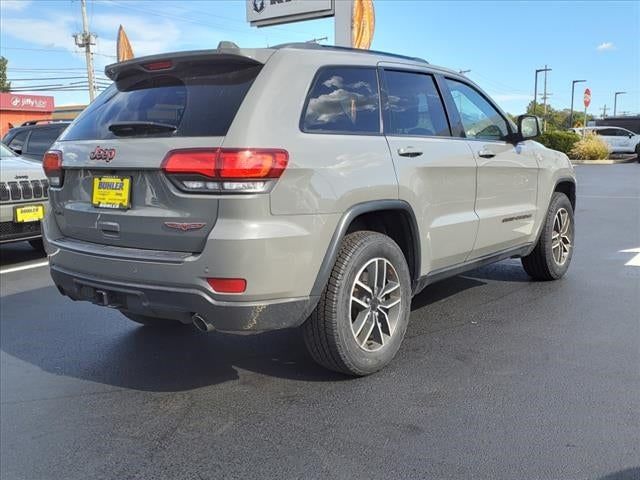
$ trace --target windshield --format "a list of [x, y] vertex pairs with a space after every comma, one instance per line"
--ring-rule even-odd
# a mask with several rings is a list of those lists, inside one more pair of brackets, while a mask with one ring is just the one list
[[0, 144], [0, 158], [15, 157], [17, 156], [13, 151], [3, 144]]

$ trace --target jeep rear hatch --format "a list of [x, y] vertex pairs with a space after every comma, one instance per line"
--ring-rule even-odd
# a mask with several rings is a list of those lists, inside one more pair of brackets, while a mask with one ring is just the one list
[[106, 72], [115, 82], [93, 102], [69, 128], [57, 144], [62, 160], [63, 171], [62, 186], [52, 191], [51, 201], [56, 221], [65, 236], [80, 240], [117, 246], [170, 251], [197, 252], [202, 250], [208, 234], [216, 221], [218, 206], [218, 196], [201, 192], [193, 194], [180, 191], [161, 170], [162, 162], [170, 151], [195, 148], [213, 152], [222, 145], [225, 136], [241, 104], [263, 65], [254, 58], [228, 53], [196, 52], [192, 53], [150, 57], [107, 67]]

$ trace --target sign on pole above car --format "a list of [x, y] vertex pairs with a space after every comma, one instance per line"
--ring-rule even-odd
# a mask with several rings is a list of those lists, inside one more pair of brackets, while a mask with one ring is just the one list
[[247, 18], [251, 25], [259, 27], [289, 23], [312, 19], [334, 16], [335, 10], [334, 0], [247, 0], [246, 6]]
[[587, 109], [590, 104], [591, 100], [591, 92], [589, 88], [586, 88], [584, 92], [584, 105]]

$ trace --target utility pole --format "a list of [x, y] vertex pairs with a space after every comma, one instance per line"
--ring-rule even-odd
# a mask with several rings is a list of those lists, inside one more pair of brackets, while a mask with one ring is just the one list
[[544, 72], [551, 71], [551, 69], [548, 69], [546, 65], [544, 69], [536, 69], [535, 72], [534, 94], [533, 105], [533, 114], [536, 115], [537, 97], [537, 89], [538, 75], [540, 72]]
[[607, 107], [606, 103], [600, 110], [602, 111], [602, 118], [606, 118]]
[[620, 92], [615, 92], [614, 97], [614, 111], [613, 115], [615, 118], [617, 111], [617, 96], [619, 95], [626, 94], [626, 92], [618, 91]]
[[542, 98], [543, 98], [544, 105], [543, 116], [543, 132], [547, 131], [546, 130], [547, 118], [547, 100], [548, 96], [547, 91], [547, 73], [549, 70], [545, 64], [544, 75], [544, 93]]
[[575, 84], [578, 83], [582, 83], [587, 81], [585, 80], [573, 80], [572, 83], [571, 104], [570, 114], [569, 119], [569, 123], [568, 128], [573, 128], [573, 119], [574, 99], [574, 94]]
[[93, 101], [95, 97], [95, 75], [93, 63], [93, 54], [91, 51], [91, 46], [96, 44], [95, 43], [96, 36], [89, 31], [89, 27], [86, 6], [86, 0], [80, 0], [83, 26], [83, 32], [74, 35], [75, 42], [78, 47], [86, 49], [85, 50], [88, 86], [89, 90], [89, 97], [90, 101]]

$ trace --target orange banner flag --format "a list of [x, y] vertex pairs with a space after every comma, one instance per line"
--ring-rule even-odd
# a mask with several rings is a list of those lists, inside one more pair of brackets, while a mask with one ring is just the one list
[[118, 30], [117, 41], [117, 58], [118, 62], [125, 61], [134, 58], [134, 55], [132, 47], [122, 25], [120, 25]]
[[369, 49], [372, 43], [375, 26], [375, 14], [373, 4], [373, 0], [353, 0], [352, 29], [352, 48]]

